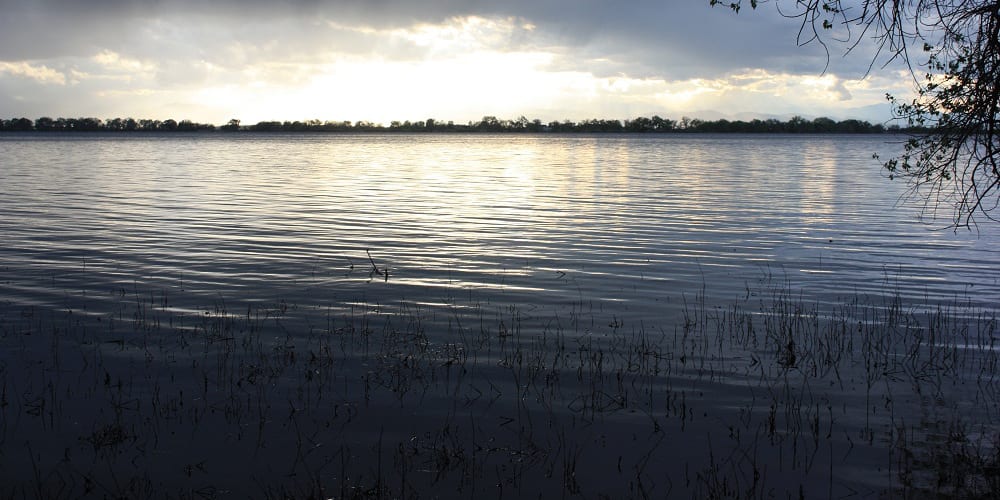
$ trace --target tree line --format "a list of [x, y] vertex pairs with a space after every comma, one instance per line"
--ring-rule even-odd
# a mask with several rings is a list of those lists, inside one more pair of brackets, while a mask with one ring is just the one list
[[682, 117], [679, 121], [655, 116], [622, 120], [614, 119], [588, 119], [576, 122], [570, 120], [543, 122], [538, 119], [530, 120], [523, 116], [511, 120], [485, 116], [480, 120], [460, 124], [432, 119], [417, 121], [392, 121], [388, 126], [367, 121], [262, 121], [252, 125], [243, 125], [239, 119], [233, 119], [221, 126], [189, 121], [118, 118], [103, 120], [95, 118], [54, 118], [44, 117], [34, 120], [19, 118], [0, 120], [0, 132], [197, 132], [210, 131], [233, 132], [470, 132], [505, 133], [675, 133], [682, 132], [723, 133], [824, 133], [869, 134], [920, 131], [915, 127], [887, 126], [854, 119], [837, 121], [823, 116], [810, 120], [797, 115], [786, 121], [774, 119], [734, 120], [704, 120]]
[[176, 121], [171, 118], [163, 121], [146, 119], [138, 120], [130, 118], [116, 118], [105, 120], [94, 118], [58, 118], [42, 117], [33, 121], [24, 117], [0, 120], [0, 131], [7, 132], [22, 132], [26, 131], [45, 132], [192, 132], [217, 130], [214, 125], [193, 122], [189, 120]]

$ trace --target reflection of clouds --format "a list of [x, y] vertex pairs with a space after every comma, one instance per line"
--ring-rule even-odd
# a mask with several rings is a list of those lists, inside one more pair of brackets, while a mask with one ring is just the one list
[[806, 218], [822, 218], [828, 222], [835, 211], [836, 183], [838, 171], [838, 153], [834, 145], [830, 140], [818, 140], [809, 142], [802, 149], [802, 163], [809, 165], [809, 169], [803, 169], [805, 173], [799, 180], [801, 187], [801, 200], [800, 204], [802, 215]]
[[410, 228], [412, 238], [430, 240], [452, 245], [471, 245], [478, 240], [490, 241], [500, 238], [507, 226], [523, 224], [533, 206], [535, 176], [541, 162], [537, 161], [537, 152], [530, 140], [513, 142], [503, 140], [501, 152], [489, 137], [478, 137], [462, 145], [460, 149], [437, 148], [433, 141], [395, 150], [391, 147], [381, 149], [377, 144], [378, 162], [373, 162], [361, 151], [357, 156], [341, 157], [330, 160], [334, 166], [324, 176], [329, 196], [348, 196], [342, 201], [395, 229]]
[[[641, 174], [657, 189], [667, 193], [661, 203], [670, 213], [672, 219], [688, 221], [693, 228], [702, 227], [748, 234], [755, 238], [791, 225], [800, 226], [803, 221], [830, 216], [834, 214], [839, 155], [836, 145], [828, 139], [797, 138], [790, 140], [781, 136], [706, 136], [688, 136], [656, 146], [663, 149], [652, 157], [641, 161], [660, 166], [658, 171]], [[684, 206], [672, 205], [682, 199]]]
[[[144, 255], [140, 246], [149, 245], [165, 266], [184, 266], [186, 279], [196, 272], [209, 282], [224, 274], [256, 284], [264, 267], [295, 275], [301, 261], [323, 261], [340, 274], [353, 261], [356, 280], [367, 276], [366, 248], [370, 248], [377, 264], [393, 270], [388, 285], [413, 284], [434, 288], [428, 302], [454, 288], [493, 287], [510, 293], [551, 289], [561, 298], [580, 292], [604, 301], [635, 300], [634, 305], [672, 291], [731, 286], [734, 280], [755, 279], [768, 264], [797, 280], [804, 274], [835, 274], [838, 283], [858, 283], [864, 292], [883, 277], [885, 263], [898, 261], [932, 273], [926, 279], [902, 273], [912, 289], [938, 279], [979, 281], [994, 238], [985, 238], [973, 253], [950, 232], [930, 233], [912, 223], [913, 207], [891, 208], [901, 186], [882, 179], [869, 155], [887, 139], [880, 136], [849, 137], [704, 135], [557, 136], [401, 134], [367, 135], [139, 138], [127, 141], [55, 141], [31, 161], [59, 168], [26, 169], [41, 189], [22, 189], [12, 203], [45, 212], [36, 194], [52, 188], [75, 194], [64, 226], [100, 246], [113, 241], [125, 262]], [[621, 279], [638, 280], [633, 293], [620, 288]], [[955, 289], [933, 285], [942, 295]], [[832, 283], [808, 282], [822, 290]]]

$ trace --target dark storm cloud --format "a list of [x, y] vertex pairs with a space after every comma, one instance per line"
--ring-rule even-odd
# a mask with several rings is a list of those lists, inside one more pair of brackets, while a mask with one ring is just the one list
[[[331, 39], [327, 22], [383, 28], [404, 27], [419, 23], [434, 23], [458, 16], [517, 17], [536, 25], [538, 34], [560, 57], [555, 63], [558, 68], [593, 71], [600, 76], [622, 74], [637, 77], [687, 78], [716, 76], [744, 67], [761, 67], [775, 72], [818, 73], [824, 70], [825, 56], [819, 46], [797, 47], [795, 41], [796, 22], [781, 18], [771, 7], [734, 15], [725, 9], [709, 7], [707, 0], [690, 0], [682, 2], [601, 0], [506, 0], [502, 2], [444, 0], [428, 1], [396, 0], [301, 0], [281, 2], [260, 0], [89, 0], [0, 0], [0, 60], [27, 60], [69, 56], [87, 57], [105, 49], [138, 57], [184, 58], [201, 53], [202, 59], [239, 62], [221, 49], [236, 43], [258, 48], [257, 57], [306, 58], [312, 52], [332, 49], [362, 51], [375, 49], [372, 40], [355, 35], [355, 39]], [[835, 51], [834, 62], [861, 76], [868, 62], [862, 58], [840, 59]], [[172, 38], [151, 30], [150, 26], [181, 30]]]

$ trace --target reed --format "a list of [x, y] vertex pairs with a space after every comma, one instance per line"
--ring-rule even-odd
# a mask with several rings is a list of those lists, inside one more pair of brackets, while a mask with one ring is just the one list
[[453, 298], [446, 308], [390, 307], [361, 300], [346, 309], [300, 307], [280, 300], [270, 303], [217, 301], [195, 310], [177, 308], [165, 291], [120, 290], [112, 312], [98, 314], [27, 307], [0, 317], [0, 498], [125, 498], [256, 497], [265, 498], [696, 497], [700, 498], [837, 497], [854, 494], [917, 497], [997, 497], [1000, 493], [1000, 390], [997, 383], [1000, 349], [996, 312], [962, 304], [907, 304], [890, 290], [878, 297], [851, 297], [833, 305], [805, 302], [786, 284], [764, 281], [731, 305], [708, 305], [701, 293], [689, 299], [678, 323], [651, 327], [581, 306], [547, 313], [507, 304], [493, 305]]

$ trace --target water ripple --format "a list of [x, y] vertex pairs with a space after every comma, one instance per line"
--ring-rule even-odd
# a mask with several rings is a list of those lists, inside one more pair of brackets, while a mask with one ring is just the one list
[[[449, 294], [473, 289], [481, 302], [517, 302], [556, 309], [571, 301], [627, 309], [639, 319], [669, 323], [676, 319], [663, 302], [703, 291], [721, 301], [743, 292], [747, 284], [772, 274], [824, 302], [846, 294], [884, 292], [887, 285], [907, 296], [946, 300], [969, 293], [985, 304], [1000, 302], [996, 228], [985, 226], [980, 234], [945, 232], [918, 221], [920, 206], [898, 201], [905, 186], [884, 179], [871, 153], [891, 154], [897, 146], [883, 137], [611, 136], [370, 135], [178, 136], [126, 137], [3, 137], [0, 204], [0, 298], [7, 304], [65, 305], [67, 290], [166, 289], [177, 295], [180, 308], [221, 296], [258, 300], [277, 298], [341, 307], [363, 295], [439, 308]], [[372, 274], [367, 248], [376, 267], [389, 269], [389, 279]], [[95, 293], [91, 307], [100, 307], [100, 293]]]

